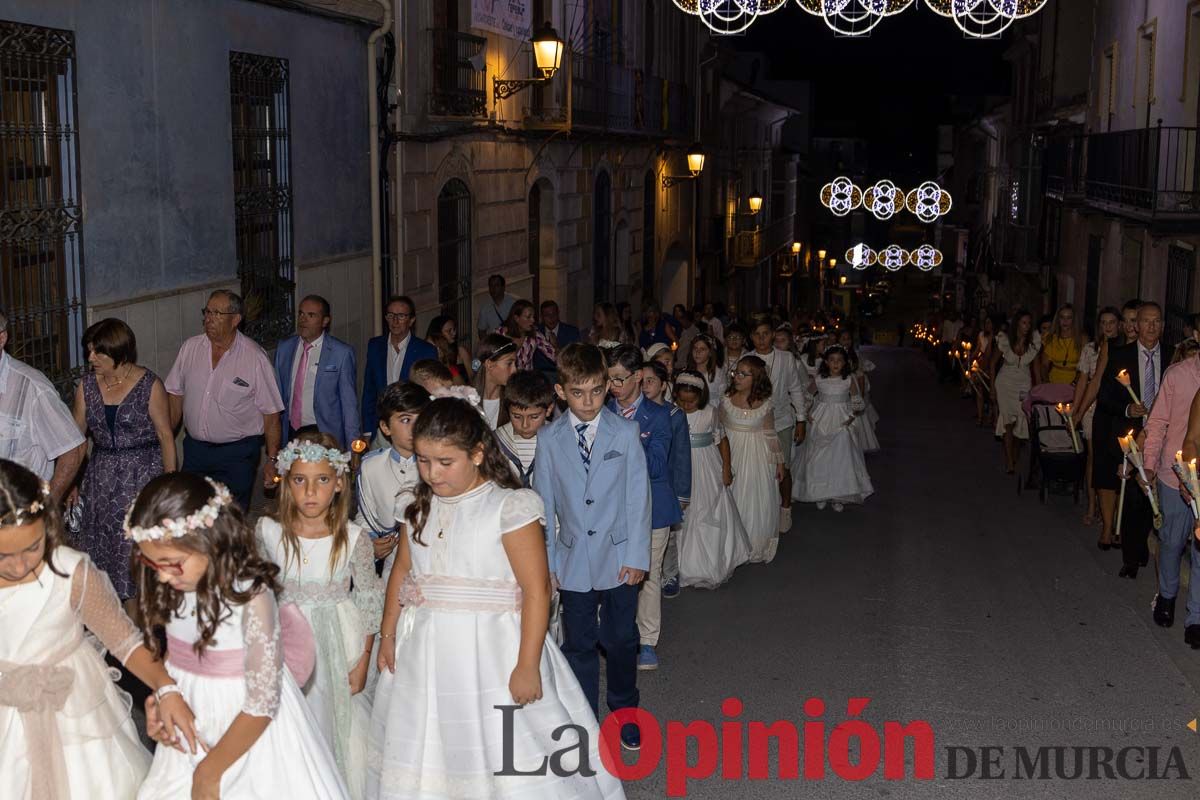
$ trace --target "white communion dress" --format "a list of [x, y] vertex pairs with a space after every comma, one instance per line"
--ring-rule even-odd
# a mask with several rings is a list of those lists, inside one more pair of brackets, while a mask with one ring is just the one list
[[[510, 728], [506, 736], [504, 712], [494, 707], [514, 705], [508, 685], [517, 661], [521, 637], [521, 592], [503, 545], [504, 534], [544, 518], [542, 499], [532, 490], [508, 490], [488, 482], [454, 498], [433, 496], [421, 544], [410, 538], [411, 570], [400, 597], [403, 608], [397, 627], [395, 671], [380, 674], [373, 708], [367, 796], [375, 800], [434, 800], [438, 798], [593, 799], [625, 797], [620, 782], [601, 765], [598, 723], [565, 657], [548, 635], [543, 645], [540, 663], [542, 698], [510, 713]], [[556, 753], [577, 746], [563, 760], [568, 775], [496, 775], [503, 771], [532, 771]], [[595, 773], [591, 778], [573, 771], [580, 757], [578, 729], [586, 730], [588, 765]], [[505, 770], [506, 737], [513, 769]]]
[[715, 404], [687, 414], [690, 436], [692, 472], [691, 498], [678, 539], [680, 585], [711, 589], [717, 588], [731, 577], [735, 569], [750, 558], [750, 543], [732, 494], [723, 481], [723, 466], [718, 444], [725, 436]]
[[119, 599], [107, 575], [84, 554], [66, 547], [57, 547], [50, 558], [63, 577], [42, 564], [36, 581], [0, 589], [0, 796], [6, 800], [126, 800], [134, 796], [150, 766], [150, 755], [143, 747], [130, 715], [131, 699], [117, 688], [99, 647], [85, 634], [84, 626], [122, 663], [142, 642], [142, 635], [123, 612]]
[[334, 536], [311, 540], [299, 539], [300, 554], [288, 554], [284, 547], [281, 523], [265, 516], [258, 522], [257, 535], [264, 556], [280, 566], [281, 601], [295, 603], [312, 627], [316, 648], [315, 671], [303, 688], [308, 704], [335, 757], [353, 799], [361, 800], [365, 788], [367, 739], [369, 732], [371, 701], [367, 690], [351, 696], [348, 675], [364, 657], [366, 636], [377, 633], [382, 610], [383, 587], [375, 569], [375, 560], [370, 537], [362, 527], [349, 522], [347, 548], [330, 571], [330, 560]]
[[720, 423], [729, 442], [733, 475], [732, 493], [751, 546], [750, 562], [771, 562], [778, 548], [779, 493], [776, 471], [783, 458], [776, 431], [771, 400], [767, 399], [753, 410], [736, 407], [729, 397], [723, 397], [720, 408]]
[[862, 413], [865, 407], [862, 398], [852, 391], [855, 384], [852, 378], [829, 377], [816, 379], [816, 401], [811, 412], [803, 451], [804, 460], [801, 478], [794, 484], [793, 499], [802, 502], [862, 503], [873, 491], [862, 449], [856, 440], [852, 428], [855, 413]]
[[[346, 800], [350, 797], [333, 755], [291, 672], [284, 668], [278, 609], [273, 591], [260, 591], [243, 605], [228, 606], [228, 613], [203, 656], [197, 656], [192, 645], [200, 639], [196, 615], [196, 593], [185, 593], [182, 606], [166, 629], [168, 645], [167, 667], [194, 713], [200, 738], [211, 747], [219, 741], [240, 713], [272, 719], [261, 736], [222, 776], [219, 787], [221, 800]], [[156, 750], [150, 772], [137, 795], [138, 800], [190, 800], [194, 769], [204, 757], [161, 746]]]

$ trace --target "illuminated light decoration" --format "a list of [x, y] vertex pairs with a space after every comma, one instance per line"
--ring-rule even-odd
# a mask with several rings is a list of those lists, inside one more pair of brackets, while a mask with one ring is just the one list
[[926, 6], [934, 13], [949, 19], [953, 17], [953, 13], [952, 6], [953, 0], [924, 0]]
[[868, 210], [878, 219], [882, 221], [890, 219], [899, 210], [905, 206], [905, 198], [903, 192], [890, 181], [885, 179], [878, 182], [863, 193], [863, 206]]
[[741, 33], [748, 29], [757, 17], [761, 5], [760, 0], [698, 0], [698, 9], [700, 20], [716, 35], [729, 35]]
[[950, 193], [941, 188], [936, 182], [926, 181], [908, 193], [905, 199], [905, 206], [909, 212], [917, 216], [922, 222], [929, 223], [935, 222], [939, 217], [949, 212], [952, 206], [952, 199]]
[[821, 7], [823, 21], [837, 36], [856, 37], [866, 35], [881, 22], [889, 5], [888, 0], [823, 0]]
[[863, 199], [863, 192], [849, 178], [842, 176], [837, 178], [822, 188], [820, 197], [822, 204], [836, 216], [841, 217], [845, 216], [862, 205]]
[[951, 0], [952, 19], [959, 28], [968, 38], [987, 39], [999, 37], [1015, 20], [1016, 16], [1007, 16], [999, 11], [991, 4], [991, 0]]
[[874, 250], [864, 244], [861, 243], [847, 250], [845, 254], [846, 261], [856, 270], [863, 270], [878, 263], [878, 255]]
[[770, 14], [782, 8], [787, 4], [787, 0], [759, 0], [759, 15], [765, 15]]
[[676, 7], [683, 12], [693, 15], [699, 15], [699, 0], [673, 0]]
[[1018, 19], [1030, 16], [1038, 12], [1047, 4], [1048, 0], [988, 0], [989, 5], [999, 13], [1006, 17]]
[[923, 244], [909, 254], [910, 261], [922, 271], [927, 272], [942, 264], [943, 258], [942, 253], [931, 245], [927, 244]]
[[910, 262], [910, 253], [899, 245], [893, 244], [878, 253], [878, 263], [890, 271], [898, 271]]

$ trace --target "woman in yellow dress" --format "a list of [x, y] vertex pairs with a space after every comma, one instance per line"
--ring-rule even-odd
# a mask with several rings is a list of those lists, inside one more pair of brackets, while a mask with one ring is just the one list
[[1079, 361], [1086, 340], [1083, 334], [1076, 328], [1074, 309], [1070, 304], [1065, 304], [1056, 313], [1050, 333], [1043, 342], [1037, 370], [1039, 381], [1060, 384], [1073, 384], [1076, 380]]

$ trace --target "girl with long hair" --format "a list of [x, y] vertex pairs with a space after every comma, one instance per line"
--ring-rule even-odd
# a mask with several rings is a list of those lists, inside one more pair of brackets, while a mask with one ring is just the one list
[[140, 632], [127, 616], [108, 576], [83, 553], [66, 546], [63, 520], [46, 484], [24, 466], [0, 459], [0, 632], [0, 797], [60, 800], [77, 797], [117, 800], [134, 797], [152, 761], [130, 716], [130, 698], [113, 683], [102, 653], [85, 639], [85, 628], [130, 672], [160, 696], [159, 710], [165, 743], [191, 751], [197, 747], [194, 716], [157, 653], [144, 646]]
[[283, 446], [276, 458], [281, 484], [277, 513], [260, 519], [256, 531], [261, 551], [279, 567], [283, 601], [296, 603], [312, 628], [316, 646], [316, 663], [313, 675], [304, 687], [307, 702], [334, 756], [354, 799], [363, 798], [366, 774], [365, 754], [371, 707], [367, 686], [371, 653], [382, 612], [383, 587], [375, 569], [375, 557], [370, 535], [361, 526], [349, 521], [351, 494], [348, 478], [351, 454], [340, 451], [337, 440], [327, 433], [305, 433]]
[[254, 534], [224, 484], [191, 473], [177, 472], [156, 477], [143, 488], [129, 513], [127, 533], [138, 549], [135, 571], [144, 644], [152, 653], [160, 654], [160, 637], [165, 638], [168, 670], [197, 716], [198, 735], [208, 748], [193, 754], [159, 746], [137, 800], [196, 798], [231, 800], [258, 800], [264, 797], [342, 799], [349, 797], [334, 756], [313, 717], [295, 677], [283, 662], [290, 628], [282, 624], [277, 601], [279, 567], [262, 556]]
[[[1110, 306], [1104, 308], [1098, 313], [1095, 325], [1095, 337], [1084, 346], [1077, 367], [1078, 376], [1072, 403], [1073, 417], [1079, 420], [1085, 439], [1094, 444], [1095, 397], [1103, 371], [1101, 366], [1102, 356], [1105, 363], [1109, 344], [1120, 336], [1121, 316], [1119, 309]], [[1082, 523], [1093, 526], [1100, 517], [1098, 493], [1092, 485], [1094, 447], [1090, 445], [1087, 449], [1086, 478], [1088, 489], [1088, 505]]]
[[588, 342], [601, 347], [601, 342], [609, 342], [617, 344], [623, 343], [619, 313], [613, 303], [604, 302], [595, 304], [593, 316], [593, 323], [587, 334]]
[[729, 442], [733, 480], [731, 489], [751, 545], [750, 562], [771, 562], [778, 546], [779, 499], [778, 484], [783, 474], [783, 457], [775, 427], [772, 398], [772, 384], [764, 361], [755, 355], [742, 357], [732, 373], [732, 382], [721, 401], [720, 420]]
[[471, 359], [468, 349], [458, 341], [457, 321], [449, 315], [438, 315], [431, 320], [427, 329], [426, 340], [434, 343], [439, 352], [439, 358], [450, 370], [457, 384], [470, 384], [474, 376], [470, 367]]
[[1019, 310], [1014, 314], [1009, 333], [996, 333], [995, 348], [989, 371], [992, 401], [997, 410], [995, 436], [1003, 437], [1006, 472], [1011, 475], [1016, 472], [1021, 442], [1029, 438], [1028, 423], [1022, 407], [1023, 398], [1032, 386], [1030, 367], [1037, 359], [1041, 346], [1040, 334], [1033, 328], [1033, 317], [1029, 311]]
[[687, 358], [687, 369], [699, 373], [705, 379], [708, 396], [719, 402], [719, 398], [723, 396], [727, 385], [727, 377], [724, 368], [724, 357], [723, 348], [717, 339], [707, 334], [699, 334], [692, 342]]
[[475, 388], [480, 397], [484, 413], [492, 430], [509, 422], [504, 400], [504, 387], [516, 370], [517, 346], [512, 340], [499, 334], [487, 334], [480, 342], [472, 366], [475, 371]]
[[1078, 373], [1078, 366], [1087, 338], [1076, 324], [1074, 308], [1068, 303], [1060, 307], [1054, 317], [1049, 336], [1045, 337], [1037, 365], [1037, 372], [1042, 382], [1065, 384], [1075, 383]]
[[[542, 499], [533, 491], [520, 488], [492, 433], [472, 405], [453, 397], [430, 402], [415, 426], [414, 439], [422, 481], [406, 513], [405, 528], [388, 583], [378, 663], [380, 673], [369, 741], [369, 798], [448, 797], [448, 786], [456, 797], [622, 798], [621, 782], [603, 768], [576, 771], [578, 756], [564, 765], [567, 776], [530, 769], [563, 748], [557, 738], [567, 724], [583, 728], [589, 762], [598, 766], [600, 740], [597, 721], [564, 655], [548, 634], [551, 586], [544, 535]], [[497, 779], [509, 764], [517, 770]]]
[[535, 356], [539, 352], [553, 364], [556, 360], [556, 348], [546, 335], [537, 329], [534, 304], [527, 300], [519, 300], [514, 303], [504, 324], [497, 333], [509, 337], [516, 347], [516, 368], [523, 371], [533, 369]]

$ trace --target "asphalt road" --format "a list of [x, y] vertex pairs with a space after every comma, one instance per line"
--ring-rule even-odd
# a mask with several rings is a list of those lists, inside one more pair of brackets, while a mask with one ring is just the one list
[[[1116, 578], [1120, 553], [1096, 550], [1096, 529], [1084, 529], [1070, 498], [1016, 495], [1014, 479], [1003, 474], [998, 443], [974, 425], [973, 406], [948, 387], [937, 387], [929, 363], [916, 350], [881, 349], [869, 351], [879, 368], [873, 378], [883, 451], [867, 461], [877, 494], [842, 514], [800, 506], [772, 564], [745, 566], [718, 591], [687, 590], [665, 605], [659, 671], [640, 675], [643, 706], [659, 720], [726, 722], [721, 701], [736, 696], [744, 706], [736, 721], [825, 721], [825, 743], [846, 715], [848, 698], [871, 699], [861, 717], [882, 737], [885, 722], [928, 721], [935, 742], [933, 780], [914, 779], [911, 750], [902, 780], [885, 780], [882, 763], [862, 782], [839, 777], [826, 760], [824, 780], [779, 780], [773, 748], [770, 780], [691, 780], [686, 795], [695, 798], [843, 797], [1096, 798], [1192, 798], [1200, 788], [1200, 737], [1185, 726], [1200, 713], [1200, 653], [1183, 645], [1182, 614], [1174, 629], [1158, 629], [1149, 617], [1155, 571], [1145, 568], [1135, 582]], [[1055, 753], [1038, 747], [1063, 747], [1063, 775], [1073, 774], [1076, 747], [1110, 748], [1114, 779], [1106, 778], [1103, 750], [1083, 751], [1083, 777], [1056, 778]], [[661, 765], [651, 776], [626, 785], [629, 798], [664, 797], [668, 771]], [[972, 748], [976, 762], [973, 777], [951, 778], [948, 747]], [[1166, 780], [1135, 779], [1148, 771], [1149, 749], [1124, 751], [1125, 780], [1117, 770], [1121, 748], [1157, 748], [1155, 773]], [[990, 754], [996, 779], [984, 779], [980, 746], [1004, 747]], [[804, 702], [814, 697], [824, 701], [824, 715], [806, 716]], [[954, 769], [964, 774], [968, 757], [959, 749]], [[1022, 768], [1017, 747], [1024, 747], [1034, 766]], [[801, 737], [801, 753], [823, 737]], [[1101, 762], [1089, 781], [1093, 756]]]

